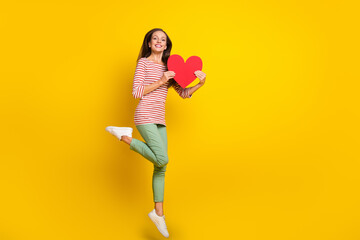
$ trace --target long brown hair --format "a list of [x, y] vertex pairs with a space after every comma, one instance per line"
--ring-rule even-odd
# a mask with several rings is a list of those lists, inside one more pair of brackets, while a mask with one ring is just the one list
[[[169, 37], [165, 31], [163, 29], [159, 28], [155, 28], [146, 33], [146, 34], [144, 38], [143, 43], [141, 47], [140, 52], [138, 56], [137, 61], [141, 58], [143, 57], [147, 57], [151, 55], [151, 49], [148, 45], [148, 44], [151, 40], [152, 36], [153, 33], [157, 31], [163, 31], [166, 36], [166, 42], [167, 48], [163, 51], [162, 60], [164, 62], [166, 69], [166, 71], [168, 71], [167, 64], [168, 59], [170, 55], [172, 47], [172, 43]], [[170, 79], [169, 80], [168, 88], [172, 86], [175, 82], [174, 78]]]

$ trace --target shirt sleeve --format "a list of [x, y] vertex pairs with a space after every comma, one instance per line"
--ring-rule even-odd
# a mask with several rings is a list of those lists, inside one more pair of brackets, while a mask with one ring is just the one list
[[134, 76], [133, 83], [132, 94], [134, 98], [140, 98], [144, 95], [144, 91], [145, 69], [145, 63], [144, 59], [140, 58], [138, 62], [136, 68]]
[[184, 99], [187, 98], [191, 98], [192, 96], [193, 95], [189, 95], [189, 88], [183, 88], [176, 82], [174, 82], [173, 86], [175, 90], [179, 95], [181, 97]]

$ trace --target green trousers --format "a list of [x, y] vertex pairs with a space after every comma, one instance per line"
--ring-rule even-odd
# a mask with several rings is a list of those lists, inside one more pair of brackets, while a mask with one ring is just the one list
[[146, 142], [141, 141], [137, 139], [133, 138], [130, 144], [130, 149], [140, 154], [154, 164], [154, 169], [153, 173], [152, 182], [153, 196], [154, 202], [163, 202], [164, 198], [164, 187], [165, 173], [168, 162], [168, 158], [167, 135], [166, 126], [159, 124], [143, 124], [139, 125], [136, 125], [136, 127], [145, 141]]

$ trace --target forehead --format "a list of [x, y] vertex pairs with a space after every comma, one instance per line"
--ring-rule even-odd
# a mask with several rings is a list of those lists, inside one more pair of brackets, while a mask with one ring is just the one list
[[162, 37], [166, 38], [166, 36], [164, 32], [160, 31], [157, 31], [153, 33], [152, 36], [155, 37], [153, 36], [161, 37], [162, 39]]

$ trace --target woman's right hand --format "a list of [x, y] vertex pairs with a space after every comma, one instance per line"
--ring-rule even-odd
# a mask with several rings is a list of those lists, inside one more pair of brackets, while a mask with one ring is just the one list
[[175, 74], [175, 72], [173, 71], [166, 71], [165, 73], [164, 71], [162, 78], [161, 78], [163, 82], [164, 83], [168, 82], [170, 79], [174, 78]]

